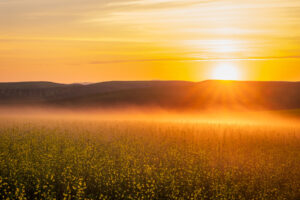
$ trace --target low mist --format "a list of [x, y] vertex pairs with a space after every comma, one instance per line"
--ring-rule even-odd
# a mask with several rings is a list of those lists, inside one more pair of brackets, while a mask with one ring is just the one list
[[23, 107], [0, 107], [0, 119], [21, 119], [50, 120], [69, 120], [92, 121], [102, 120], [113, 121], [115, 120], [120, 121], [151, 121], [185, 123], [217, 123], [240, 124], [257, 124], [278, 125], [299, 126], [300, 116], [298, 110], [270, 111], [238, 111], [220, 110], [192, 111], [178, 111], [170, 110], [154, 107], [132, 107], [134, 106], [110, 109], [109, 108], [101, 109], [67, 109], [48, 107], [30, 107], [27, 106]]

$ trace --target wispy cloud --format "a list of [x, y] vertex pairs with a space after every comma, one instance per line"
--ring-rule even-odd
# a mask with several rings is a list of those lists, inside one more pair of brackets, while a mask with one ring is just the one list
[[171, 62], [169, 61], [176, 62], [206, 62], [225, 61], [241, 61], [260, 60], [272, 60], [291, 59], [300, 59], [300, 55], [298, 56], [288, 56], [268, 57], [259, 57], [239, 58], [222, 59], [218, 58], [205, 59], [189, 58], [183, 58], [179, 59], [173, 58], [167, 59], [169, 58], [161, 59], [147, 59], [119, 60], [107, 60], [93, 61], [87, 64], [97, 65], [108, 64], [128, 63], [133, 63], [152, 62]]
[[168, 65], [173, 62], [185, 62], [239, 59], [244, 60], [278, 60], [299, 59], [300, 53], [300, 0], [173, 0], [0, 0], [0, 50], [6, 54], [1, 54], [0, 66], [18, 66], [23, 69], [51, 65], [48, 69], [57, 72], [64, 63], [80, 63], [83, 70], [85, 64], [99, 69], [94, 65], [101, 65], [100, 69], [110, 71], [103, 65], [122, 66], [130, 62], [134, 69], [140, 69], [140, 63], [147, 65], [151, 63], [164, 62]]

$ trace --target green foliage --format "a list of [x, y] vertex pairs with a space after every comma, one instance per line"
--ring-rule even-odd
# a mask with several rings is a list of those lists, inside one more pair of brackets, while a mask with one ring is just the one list
[[248, 199], [296, 199], [300, 197], [300, 152], [299, 129], [288, 127], [270, 127], [254, 125], [203, 124], [197, 123], [137, 122], [106, 121], [94, 122], [66, 121], [62, 122], [50, 121], [5, 121], [0, 126], [0, 199], [133, 199]]

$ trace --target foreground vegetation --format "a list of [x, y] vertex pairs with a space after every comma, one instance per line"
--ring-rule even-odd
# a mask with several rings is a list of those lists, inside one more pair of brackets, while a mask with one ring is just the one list
[[265, 126], [261, 125], [184, 123], [156, 122], [143, 122], [107, 121], [95, 122], [65, 121], [16, 121], [2, 120], [0, 126], [0, 199], [271, 199], [300, 199], [300, 193], [300, 129], [293, 127]]

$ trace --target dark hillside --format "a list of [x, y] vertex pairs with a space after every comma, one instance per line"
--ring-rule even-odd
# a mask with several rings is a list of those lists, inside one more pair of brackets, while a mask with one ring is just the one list
[[274, 110], [285, 109], [295, 109], [300, 108], [300, 82], [258, 82], [236, 81], [215, 81], [211, 80], [196, 83], [192, 82], [176, 81], [120, 81], [106, 82], [86, 85], [76, 84], [59, 84], [47, 82], [7, 83], [0, 83], [0, 105], [29, 105], [48, 106], [74, 108], [109, 108], [129, 106], [142, 107], [147, 107], [152, 106], [167, 109], [179, 110], [226, 109]]

